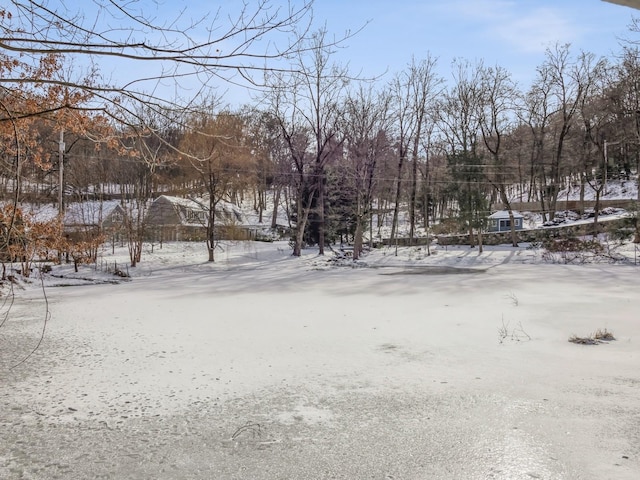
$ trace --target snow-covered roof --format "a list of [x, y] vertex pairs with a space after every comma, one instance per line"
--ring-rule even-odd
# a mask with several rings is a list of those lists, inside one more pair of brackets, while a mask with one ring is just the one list
[[80, 203], [74, 203], [70, 204], [65, 208], [64, 223], [68, 225], [76, 224], [77, 225], [88, 225], [93, 224], [98, 225], [112, 213], [115, 209], [121, 209], [119, 201], [88, 201]]
[[195, 210], [204, 210], [204, 200], [197, 201], [193, 199], [173, 196], [166, 195], [162, 195], [154, 201], [165, 200], [172, 204], [176, 205], [181, 206]]
[[[96, 201], [74, 202], [65, 206], [64, 217], [64, 223], [68, 225], [98, 225], [105, 219], [115, 210], [121, 208], [119, 200], [109, 200], [105, 201]], [[42, 204], [36, 204], [26, 203], [20, 205], [23, 211], [33, 217], [36, 221], [43, 222], [51, 221], [56, 218], [59, 212], [58, 207], [50, 203]]]
[[[510, 218], [509, 216], [509, 212], [506, 210], [500, 210], [492, 214], [487, 218], [492, 219], [506, 219]], [[512, 211], [514, 218], [523, 218], [523, 214], [522, 216], [519, 212], [513, 211]]]
[[[153, 202], [167, 202], [175, 206], [180, 207], [177, 212], [181, 217], [183, 224], [194, 224], [201, 225], [202, 222], [191, 220], [185, 216], [183, 210], [189, 210], [195, 212], [206, 212], [208, 209], [208, 198], [187, 198], [164, 195], [162, 195]], [[243, 225], [249, 224], [241, 208], [232, 203], [224, 201], [219, 201], [216, 205], [216, 215], [220, 215], [225, 219]]]

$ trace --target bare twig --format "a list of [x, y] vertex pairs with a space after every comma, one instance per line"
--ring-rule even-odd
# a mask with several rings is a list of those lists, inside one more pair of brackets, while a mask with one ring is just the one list
[[500, 344], [504, 343], [505, 340], [509, 340], [518, 342], [531, 340], [530, 336], [524, 329], [520, 321], [517, 326], [512, 328], [509, 327], [509, 322], [505, 322], [502, 316], [502, 326], [498, 328], [499, 340]]
[[232, 440], [236, 440], [240, 435], [246, 432], [251, 432], [252, 438], [261, 437], [263, 432], [262, 433], [262, 429], [261, 424], [248, 422], [244, 425], [240, 427], [236, 430], [232, 436]]
[[510, 293], [506, 295], [506, 298], [511, 301], [512, 305], [514, 306], [518, 306], [519, 304], [519, 300], [517, 296], [512, 292], [510, 292]]
[[45, 303], [45, 311], [44, 320], [41, 333], [37, 343], [30, 353], [20, 361], [16, 364], [9, 368], [13, 369], [23, 364], [32, 357], [42, 344], [44, 340], [47, 325], [51, 315], [49, 308], [49, 303], [44, 284], [44, 278], [42, 272], [40, 275], [41, 285], [43, 296]]
[[13, 282], [10, 282], [10, 291], [6, 298], [4, 299], [0, 308], [2, 312], [0, 324], [0, 329], [4, 326], [8, 319], [15, 299], [15, 294], [13, 286]]

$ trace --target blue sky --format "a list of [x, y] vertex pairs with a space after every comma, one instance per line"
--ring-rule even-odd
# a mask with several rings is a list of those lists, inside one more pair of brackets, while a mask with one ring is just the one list
[[[545, 49], [557, 43], [571, 43], [574, 54], [583, 49], [599, 56], [613, 56], [621, 51], [620, 39], [624, 37], [640, 39], [640, 35], [628, 32], [634, 14], [640, 17], [640, 11], [596, 0], [314, 0], [315, 28], [325, 25], [329, 32], [339, 36], [347, 30], [360, 31], [346, 42], [345, 46], [334, 56], [334, 60], [342, 64], [348, 63], [352, 73], [370, 77], [383, 75], [380, 82], [385, 82], [408, 65], [413, 55], [418, 61], [429, 55], [438, 59], [438, 72], [446, 79], [451, 79], [451, 63], [456, 57], [472, 61], [483, 60], [486, 65], [498, 65], [509, 70], [522, 89], [526, 89], [534, 78], [536, 68], [543, 61]], [[138, 7], [151, 7], [144, 14], [158, 19], [177, 18], [184, 24], [209, 16], [205, 21], [209, 25], [216, 13], [210, 9], [220, 6], [223, 12], [217, 24], [224, 23], [225, 12], [237, 10], [240, 0], [157, 0], [158, 4], [145, 0], [132, 4]], [[225, 103], [236, 105], [253, 102], [247, 92], [222, 83], [219, 90]], [[270, 0], [273, 6], [286, 5], [288, 0]], [[250, 9], [258, 0], [249, 0]], [[298, 6], [302, 0], [289, 0]], [[114, 75], [123, 73], [121, 68]]]
[[[634, 14], [640, 15], [639, 11], [596, 0], [316, 0], [314, 9], [317, 22], [326, 21], [329, 30], [338, 33], [348, 29], [355, 30], [367, 23], [363, 30], [347, 42], [349, 47], [338, 53], [339, 62], [348, 62], [353, 71], [361, 70], [368, 76], [389, 70], [390, 74], [401, 70], [410, 62], [412, 55], [419, 59], [425, 58], [428, 52], [437, 59], [443, 76], [450, 77], [452, 60], [457, 57], [470, 60], [483, 59], [486, 64], [496, 64], [508, 69], [522, 86], [528, 86], [535, 74], [535, 69], [542, 61], [547, 47], [556, 43], [571, 43], [573, 51], [589, 51], [599, 55], [612, 55], [620, 52], [620, 38], [632, 36], [628, 28]], [[634, 36], [640, 40], [640, 34]]]

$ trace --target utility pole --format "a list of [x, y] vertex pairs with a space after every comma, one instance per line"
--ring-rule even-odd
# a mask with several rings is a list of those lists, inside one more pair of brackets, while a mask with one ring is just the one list
[[60, 216], [62, 217], [64, 213], [63, 195], [64, 187], [64, 154], [65, 150], [64, 135], [64, 130], [61, 130], [59, 137], [59, 175], [58, 198], [58, 207]]

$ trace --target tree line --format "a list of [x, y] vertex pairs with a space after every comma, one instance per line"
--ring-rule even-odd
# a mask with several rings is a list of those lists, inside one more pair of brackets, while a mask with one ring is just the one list
[[[65, 9], [62, 2], [12, 1], [0, 10], [0, 197], [17, 212], [24, 201], [57, 201], [62, 213], [65, 201], [119, 197], [126, 206], [132, 263], [139, 259], [144, 233], [144, 213], [151, 199], [162, 192], [206, 199], [208, 259], [214, 261], [216, 204], [250, 199], [261, 221], [276, 228], [277, 211], [267, 209], [267, 199], [284, 206], [293, 231], [293, 255], [299, 255], [306, 244], [317, 245], [320, 253], [339, 238], [353, 242], [355, 259], [361, 254], [367, 236], [379, 234], [385, 221], [391, 225], [391, 239], [447, 226], [473, 236], [481, 235], [493, 203], [501, 203], [511, 216], [512, 240], [516, 245], [512, 202], [535, 202], [545, 221], [554, 217], [562, 189], [575, 188], [583, 202], [588, 187], [596, 192], [596, 210], [610, 180], [636, 181], [640, 159], [640, 51], [632, 43], [621, 45], [619, 53], [605, 59], [560, 43], [548, 48], [530, 86], [519, 86], [505, 67], [460, 59], [453, 62], [449, 79], [441, 77], [437, 57], [430, 53], [411, 59], [403, 70], [386, 78], [362, 79], [334, 60], [334, 52], [351, 33], [336, 38], [325, 29], [313, 29], [313, 3], [303, 3], [300, 8], [276, 9], [267, 1], [257, 2], [253, 11], [246, 3], [227, 26], [224, 15], [213, 13], [205, 37], [198, 35], [202, 22], [185, 22], [185, 15], [160, 23], [138, 9], [139, 3], [92, 2], [85, 12]], [[254, 89], [250, 101], [239, 107], [228, 107], [213, 85], [221, 77], [230, 82], [244, 81]], [[114, 58], [146, 70], [132, 79], [106, 77], [98, 65]], [[10, 208], [1, 220], [5, 247], [21, 243], [11, 233], [18, 223]], [[168, 81], [177, 88], [188, 80], [199, 87], [185, 97], [184, 90], [172, 98], [156, 93]], [[111, 19], [125, 17], [125, 28], [108, 28]], [[273, 37], [287, 39], [281, 47], [263, 40]], [[635, 241], [640, 243], [640, 231], [636, 222]]]

